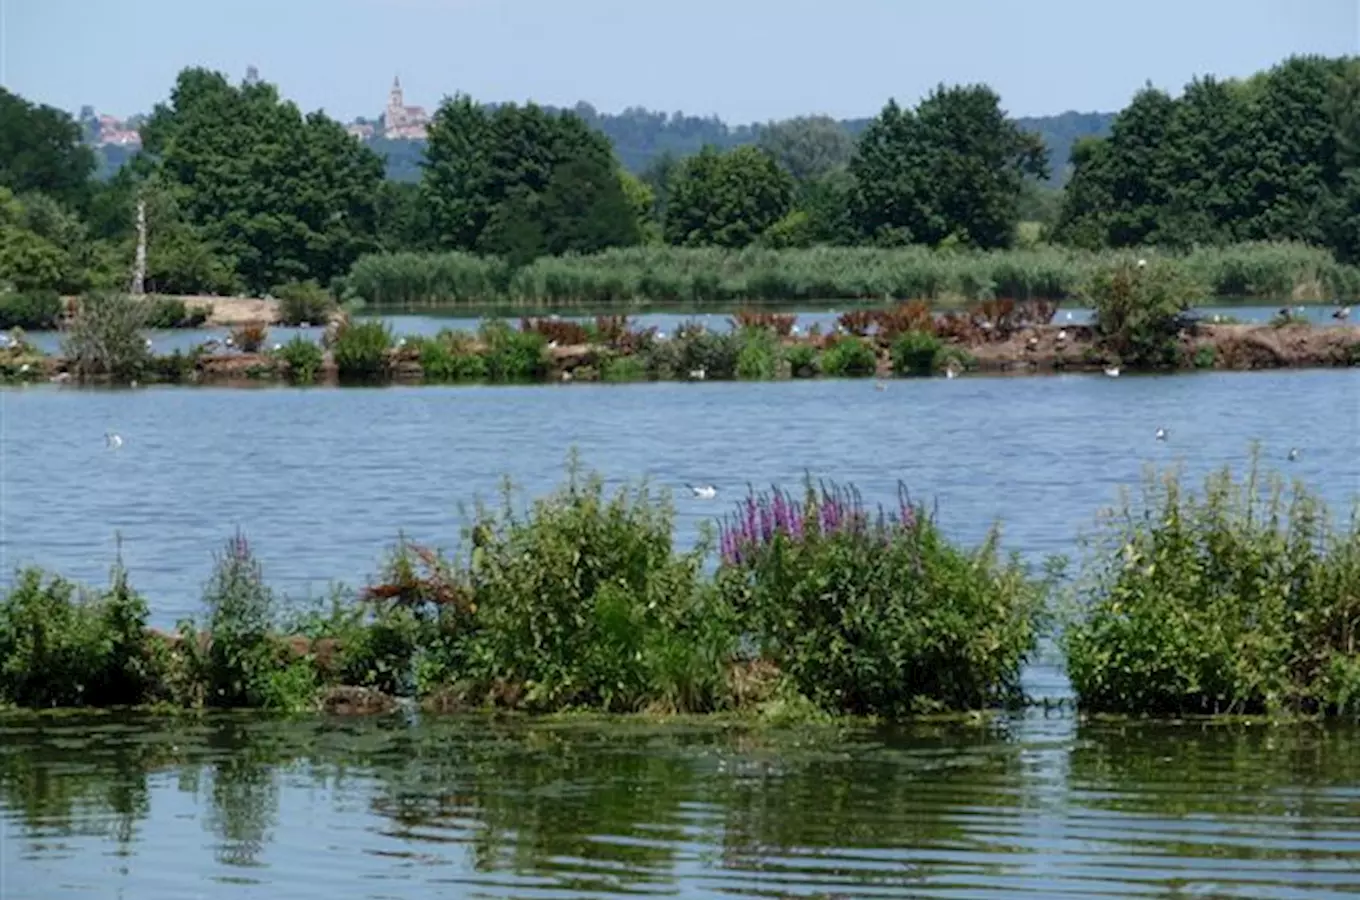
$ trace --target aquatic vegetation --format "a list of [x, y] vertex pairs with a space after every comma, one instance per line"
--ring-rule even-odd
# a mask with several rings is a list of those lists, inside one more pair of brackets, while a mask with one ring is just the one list
[[31, 331], [56, 329], [63, 313], [64, 306], [61, 298], [54, 290], [44, 292], [0, 292], [0, 330], [19, 328]]
[[630, 382], [647, 380], [648, 376], [647, 360], [639, 355], [608, 355], [601, 361], [600, 380], [608, 382]]
[[141, 301], [147, 304], [145, 322], [147, 328], [162, 330], [199, 327], [207, 320], [209, 313], [205, 308], [190, 308], [183, 299], [172, 297], [150, 296]]
[[758, 310], [744, 309], [735, 312], [731, 317], [733, 329], [737, 331], [748, 329], [766, 329], [781, 337], [786, 337], [790, 335], [797, 320], [796, 314], [782, 314]]
[[891, 354], [894, 372], [905, 375], [926, 376], [934, 374], [939, 369], [944, 343], [932, 333], [920, 331], [907, 331], [900, 334], [892, 343]]
[[388, 372], [391, 362], [388, 355], [393, 343], [392, 331], [386, 323], [376, 320], [358, 322], [346, 321], [335, 331], [335, 339], [331, 349], [340, 379], [344, 381], [371, 382], [382, 380]]
[[1019, 668], [1036, 643], [1044, 607], [1044, 591], [1015, 559], [1001, 559], [996, 530], [975, 550], [962, 550], [946, 540], [930, 512], [900, 488], [897, 509], [869, 511], [853, 489], [808, 483], [801, 499], [777, 489], [750, 495], [722, 522], [718, 587], [760, 649], [804, 694], [824, 710], [897, 716], [933, 710], [979, 708], [1019, 697]]
[[740, 333], [719, 333], [681, 326], [674, 342], [679, 351], [680, 365], [676, 377], [686, 378], [690, 373], [702, 371], [706, 379], [730, 379], [736, 376], [738, 363], [744, 342]]
[[815, 377], [818, 373], [818, 353], [815, 347], [807, 343], [801, 343], [784, 348], [784, 356], [790, 370], [791, 377], [798, 378], [806, 378]]
[[1175, 472], [1148, 478], [1140, 500], [1103, 516], [1099, 530], [1088, 540], [1079, 579], [1068, 598], [1063, 642], [1069, 675], [1082, 706], [1092, 710], [1156, 714], [1288, 712], [1356, 713], [1360, 706], [1360, 518], [1337, 528], [1319, 499], [1300, 484], [1288, 489], [1278, 474], [1263, 475], [1255, 456], [1244, 478], [1237, 480], [1227, 468], [1207, 478], [1199, 495], [1186, 491]]
[[820, 368], [823, 374], [832, 377], [868, 377], [875, 374], [877, 367], [877, 355], [872, 347], [861, 339], [851, 336], [845, 336], [829, 341], [820, 358]]
[[575, 321], [552, 318], [544, 318], [524, 317], [520, 323], [520, 331], [536, 333], [542, 336], [547, 342], [554, 342], [560, 346], [581, 345], [591, 343], [591, 334], [586, 327]]
[[433, 383], [451, 383], [483, 380], [487, 374], [487, 362], [477, 347], [475, 335], [444, 329], [436, 337], [413, 339], [412, 345], [418, 355], [425, 381]]
[[541, 333], [519, 331], [498, 320], [488, 320], [482, 323], [479, 333], [487, 378], [494, 382], [521, 382], [539, 380], [547, 370], [547, 341]]
[[758, 328], [748, 328], [739, 332], [740, 349], [736, 365], [736, 377], [745, 380], [772, 380], [778, 375], [781, 356], [781, 349], [774, 331]]
[[274, 353], [285, 365], [286, 376], [290, 383], [301, 385], [313, 384], [324, 363], [324, 352], [318, 344], [297, 333]]
[[62, 353], [66, 360], [68, 371], [78, 380], [104, 379], [123, 383], [139, 378], [147, 365], [150, 354], [144, 333], [147, 304], [136, 298], [123, 293], [89, 294], [76, 302], [75, 312], [62, 343]]
[[278, 287], [274, 292], [278, 300], [278, 323], [287, 326], [296, 326], [304, 324], [321, 324], [326, 322], [336, 307], [335, 299], [313, 279], [303, 282], [291, 283]]

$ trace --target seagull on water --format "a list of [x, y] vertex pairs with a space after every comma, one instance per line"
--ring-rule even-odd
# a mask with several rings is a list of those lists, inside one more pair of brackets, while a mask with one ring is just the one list
[[875, 384], [875, 391], [885, 391], [887, 387], [886, 383], [882, 380], [878, 380]]
[[1104, 369], [1104, 374], [1109, 377], [1116, 378], [1120, 376], [1120, 366], [1109, 366]]
[[952, 379], [956, 378], [958, 373], [956, 369], [951, 365], [947, 366], [945, 370], [945, 377], [948, 379]]
[[1288, 460], [1292, 462], [1297, 460], [1300, 452], [1298, 448], [1291, 448], [1288, 453]]
[[1343, 306], [1336, 310], [1332, 315], [1333, 318], [1340, 320], [1344, 320], [1348, 318], [1350, 314], [1350, 306]]
[[106, 432], [105, 436], [106, 440], [106, 446], [116, 449], [122, 445], [123, 439], [118, 434], [111, 432]]
[[1156, 431], [1155, 436], [1156, 440], [1161, 441], [1165, 441], [1167, 437], [1167, 432], [1165, 428], [1159, 427]]
[[687, 483], [685, 486], [690, 490], [694, 497], [701, 499], [715, 499], [717, 492], [716, 486], [708, 484], [696, 486]]

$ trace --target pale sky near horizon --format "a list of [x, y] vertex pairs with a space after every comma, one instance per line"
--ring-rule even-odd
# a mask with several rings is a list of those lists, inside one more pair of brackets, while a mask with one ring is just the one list
[[1360, 54], [1360, 0], [1143, 0], [1135, 5], [1096, 0], [687, 0], [671, 4], [642, 0], [61, 0], [0, 0], [0, 83], [27, 98], [73, 111], [85, 104], [118, 117], [146, 111], [165, 98], [179, 69], [201, 64], [240, 80], [249, 64], [306, 110], [321, 108], [341, 120], [380, 114], [394, 74], [400, 74], [408, 103], [434, 108], [442, 96], [461, 91], [483, 101], [531, 100], [564, 107], [583, 100], [608, 113], [632, 106], [721, 117], [733, 124], [819, 112], [841, 117], [872, 116], [890, 96], [910, 105], [937, 83], [986, 82], [996, 88], [1013, 116], [1118, 110], [1145, 81], [1176, 93], [1193, 75], [1246, 76], [1295, 53]]

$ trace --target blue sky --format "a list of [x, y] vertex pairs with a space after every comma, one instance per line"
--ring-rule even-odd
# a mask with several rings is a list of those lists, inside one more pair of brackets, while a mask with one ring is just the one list
[[480, 100], [533, 100], [562, 106], [585, 100], [606, 112], [634, 105], [748, 122], [818, 111], [842, 117], [874, 114], [890, 95], [910, 104], [938, 82], [986, 82], [997, 88], [1012, 115], [1119, 109], [1144, 81], [1176, 91], [1194, 74], [1247, 75], [1292, 53], [1360, 53], [1360, 0], [994, 0], [678, 0], [185, 0], [0, 0], [4, 22], [0, 43], [0, 80], [24, 96], [74, 111], [84, 103], [118, 116], [146, 110], [165, 97], [176, 73], [186, 65], [206, 65], [239, 79], [251, 63], [305, 109], [321, 108], [342, 119], [379, 113], [394, 73], [400, 73], [410, 103], [434, 107], [441, 96], [461, 90]]

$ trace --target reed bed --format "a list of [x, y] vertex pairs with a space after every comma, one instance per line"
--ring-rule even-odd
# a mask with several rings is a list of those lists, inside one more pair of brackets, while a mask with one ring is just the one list
[[611, 250], [597, 255], [544, 258], [516, 270], [500, 260], [460, 253], [367, 255], [356, 262], [345, 283], [347, 293], [374, 307], [455, 307], [464, 305], [581, 306], [781, 303], [921, 299], [943, 304], [999, 298], [1063, 300], [1078, 297], [1092, 274], [1103, 266], [1136, 257], [1173, 259], [1211, 295], [1309, 301], [1336, 300], [1360, 295], [1360, 269], [1338, 263], [1326, 250], [1291, 243], [1251, 243], [1195, 250], [1178, 256], [1151, 249], [1091, 252], [1053, 246], [993, 252], [947, 252], [921, 248], [822, 247], [800, 250], [641, 247]]

